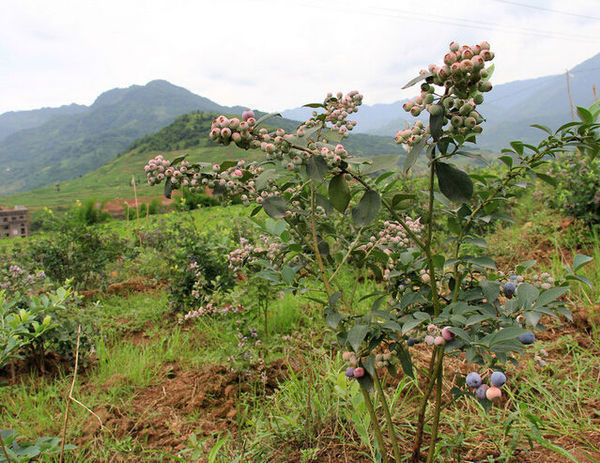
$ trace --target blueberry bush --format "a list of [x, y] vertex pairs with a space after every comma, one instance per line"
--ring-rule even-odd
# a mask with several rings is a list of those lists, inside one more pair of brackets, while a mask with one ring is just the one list
[[[183, 156], [169, 161], [160, 155], [149, 161], [145, 168], [149, 185], [164, 183], [167, 197], [174, 188], [211, 189], [216, 196], [254, 206], [252, 216], [263, 210], [271, 219], [281, 222], [280, 233], [269, 233], [274, 246], [284, 249], [283, 263], [297, 259], [303, 265], [292, 277], [315, 276], [305, 287], [307, 296], [323, 305], [324, 321], [334, 330], [346, 363], [345, 376], [359, 382], [382, 462], [403, 460], [382, 377], [404, 375], [418, 383], [416, 422], [411, 462], [421, 461], [426, 429], [430, 435], [426, 461], [433, 462], [441, 417], [445, 357], [463, 354], [477, 368], [465, 373], [452, 391], [456, 397], [470, 397], [487, 407], [502, 396], [502, 389], [511, 383], [505, 369], [535, 339], [534, 330], [542, 329], [541, 316], [571, 316], [562, 301], [571, 280], [587, 281], [577, 273], [590, 259], [577, 255], [565, 279], [537, 286], [521, 278], [536, 262], [526, 262], [513, 269], [516, 280], [498, 270], [492, 257], [484, 255], [487, 245], [482, 235], [492, 222], [506, 220], [504, 206], [518, 190], [538, 180], [554, 183], [547, 173], [549, 160], [571, 148], [598, 150], [593, 121], [569, 124], [552, 133], [537, 146], [514, 142], [498, 157], [503, 169], [468, 174], [452, 161], [475, 156], [468, 148], [482, 131], [484, 119], [478, 108], [491, 88], [494, 54], [487, 42], [470, 46], [453, 42], [441, 65], [432, 64], [406, 85], [420, 85], [419, 94], [403, 106], [409, 114], [427, 119], [397, 133], [396, 142], [405, 146], [406, 156], [352, 157], [343, 144], [356, 123], [348, 118], [359, 109], [363, 96], [358, 92], [328, 94], [322, 102], [306, 104], [315, 112], [292, 133], [263, 126], [274, 114], [256, 119], [253, 111], [244, 111], [241, 118], [217, 117], [212, 124], [210, 136], [215, 142], [247, 149], [260, 149], [266, 155], [263, 162], [189, 163]], [[425, 169], [424, 188], [407, 191], [401, 185], [412, 172]], [[380, 282], [379, 290], [359, 299], [356, 285], [367, 278]], [[414, 349], [431, 351], [429, 363], [424, 368], [412, 362]], [[409, 212], [414, 200], [423, 205], [418, 216]], [[285, 281], [284, 267], [272, 267]], [[381, 408], [375, 408], [373, 397], [377, 395]], [[431, 418], [426, 420], [428, 408], [432, 407]], [[396, 168], [402, 160], [402, 174]]]

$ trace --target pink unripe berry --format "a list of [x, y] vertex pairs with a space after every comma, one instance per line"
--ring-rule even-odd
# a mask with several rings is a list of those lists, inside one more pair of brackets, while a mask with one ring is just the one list
[[490, 44], [486, 41], [484, 41], [479, 44], [482, 50], [489, 50], [490, 48]]
[[430, 335], [426, 335], [424, 339], [424, 342], [429, 345], [433, 345], [434, 343], [434, 337]]
[[446, 341], [442, 336], [436, 336], [434, 340], [435, 345], [440, 346], [444, 345]]
[[343, 351], [342, 358], [343, 360], [348, 361], [350, 360], [352, 356], [352, 352], [346, 351], [344, 353]]
[[491, 61], [494, 57], [494, 53], [488, 50], [483, 50], [480, 55], [484, 60], [485, 61]]
[[487, 92], [491, 91], [492, 87], [492, 86], [491, 82], [487, 81], [483, 81], [485, 82], [480, 82], [478, 86], [479, 91], [483, 92]]
[[444, 340], [449, 341], [453, 340], [455, 336], [450, 330], [450, 327], [447, 326], [442, 329], [441, 333]]
[[421, 107], [417, 106], [414, 106], [410, 111], [411, 115], [415, 117], [419, 116], [422, 110]]
[[228, 128], [228, 127], [221, 129], [221, 136], [224, 138], [230, 138], [231, 134], [231, 129]]
[[450, 52], [444, 56], [444, 63], [449, 66], [453, 64], [453, 63], [457, 61], [457, 56], [454, 52]]
[[495, 386], [491, 386], [493, 387], [489, 387], [486, 391], [486, 398], [491, 401], [501, 398], [502, 394], [502, 393], [501, 389]]
[[246, 110], [242, 112], [242, 119], [246, 122], [251, 118], [255, 118], [255, 113], [251, 110]]
[[360, 367], [358, 367], [354, 369], [354, 377], [357, 378], [363, 377], [365, 373], [364, 368]]
[[460, 44], [454, 41], [450, 43], [449, 48], [452, 52], [457, 52], [459, 50], [460, 46]]

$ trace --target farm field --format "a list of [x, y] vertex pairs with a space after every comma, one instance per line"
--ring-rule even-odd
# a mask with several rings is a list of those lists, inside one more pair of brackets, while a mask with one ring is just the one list
[[[344, 378], [344, 366], [332, 332], [324, 329], [320, 307], [308, 299], [289, 293], [274, 299], [269, 309], [269, 333], [266, 337], [257, 309], [258, 299], [252, 287], [246, 287], [239, 300], [244, 307], [242, 313], [217, 314], [179, 323], [168, 303], [168, 268], [161, 275], [151, 268], [143, 268], [143, 256], [149, 249], [142, 248], [137, 262], [127, 266], [111, 263], [110, 280], [115, 282], [86, 301], [84, 310], [94, 326], [94, 350], [80, 367], [73, 395], [94, 414], [72, 403], [65, 440], [78, 448], [66, 454], [69, 461], [371, 461], [376, 453], [360, 397], [358, 383]], [[599, 248], [596, 240], [577, 242], [576, 225], [547, 210], [529, 194], [513, 207], [515, 225], [497, 230], [487, 238], [500, 266], [509, 269], [518, 260], [538, 259], [537, 272], [561, 273], [561, 260], [569, 261], [575, 251], [595, 255], [595, 264], [585, 270], [594, 283], [594, 291], [576, 288], [566, 297], [575, 320], [550, 321], [547, 332], [536, 342], [534, 349], [519, 358], [519, 365], [508, 369], [511, 385], [504, 400], [487, 412], [471, 399], [454, 402], [444, 413], [439, 445], [441, 461], [596, 461], [600, 459], [598, 415], [600, 360], [598, 306], [589, 302], [598, 300]], [[73, 369], [48, 357], [45, 374], [20, 364], [15, 378], [3, 377], [9, 384], [1, 388], [2, 424], [28, 439], [60, 435]], [[384, 376], [395, 422], [401, 432], [412, 433], [415, 410], [410, 398], [422, 384], [416, 378]], [[231, 217], [247, 214], [240, 208], [210, 208], [187, 214], [171, 214], [171, 220], [193, 221], [211, 236], [227, 235], [233, 230]], [[443, 400], [450, 402], [454, 373], [466, 373], [469, 367], [461, 357], [452, 360]], [[416, 363], [426, 364], [432, 349], [421, 345], [414, 354]], [[256, 335], [248, 345], [240, 348], [238, 333], [251, 333], [254, 328]], [[359, 289], [364, 295], [381, 285], [368, 279]], [[129, 235], [122, 222], [113, 221], [110, 227], [124, 237]], [[164, 218], [152, 217], [146, 228], [153, 230]], [[533, 359], [545, 350], [545, 367]]]

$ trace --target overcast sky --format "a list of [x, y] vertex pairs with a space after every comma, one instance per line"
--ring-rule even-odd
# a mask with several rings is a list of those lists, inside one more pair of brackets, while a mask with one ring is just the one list
[[494, 84], [563, 72], [600, 52], [600, 0], [514, 0], [436, 0], [424, 1], [400, 0], [230, 0], [224, 1], [188, 0], [91, 0], [3, 0], [0, 18], [0, 112], [76, 103], [90, 105], [101, 92], [161, 78], [225, 105], [242, 105], [265, 110], [280, 110], [323, 99], [326, 92], [357, 89], [363, 93], [367, 104], [395, 101], [415, 93], [400, 90], [403, 84], [431, 62], [440, 63], [451, 39], [470, 45], [487, 39], [496, 53]]

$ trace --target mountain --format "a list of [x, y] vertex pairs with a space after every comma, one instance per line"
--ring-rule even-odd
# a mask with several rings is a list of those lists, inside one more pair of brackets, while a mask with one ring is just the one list
[[144, 86], [134, 85], [128, 88], [110, 90], [100, 95], [89, 108], [78, 108], [75, 114], [63, 114], [48, 118], [42, 125], [12, 133], [0, 141], [0, 161], [3, 167], [3, 180], [0, 184], [0, 196], [67, 180], [97, 169], [125, 149], [136, 139], [164, 127], [180, 115], [194, 111], [238, 113], [245, 108], [237, 107], [226, 107], [162, 80], [155, 80]]
[[[35, 207], [46, 206], [71, 205], [77, 200], [84, 201], [91, 198], [101, 201], [133, 198], [134, 194], [131, 182], [132, 176], [136, 181], [138, 198], [156, 197], [162, 194], [162, 188], [147, 185], [143, 168], [149, 159], [160, 153], [171, 160], [184, 153], [188, 155], [188, 160], [198, 162], [221, 163], [227, 160], [264, 160], [264, 153], [259, 150], [243, 150], [232, 144], [226, 147], [215, 143], [208, 138], [212, 121], [219, 114], [204, 112], [194, 112], [179, 117], [169, 125], [154, 133], [135, 140], [126, 150], [97, 169], [74, 179], [45, 186], [21, 193], [0, 197], [0, 203], [5, 206], [22, 205]], [[402, 154], [404, 150], [390, 138], [364, 134], [353, 134], [344, 142], [351, 153], [362, 156], [382, 154]], [[297, 125], [293, 120], [277, 118], [272, 120], [273, 124], [289, 131]], [[257, 116], [265, 114], [258, 112]]]
[[[510, 141], [519, 139], [533, 144], [543, 138], [542, 132], [529, 126], [535, 123], [545, 125], [555, 129], [572, 119], [565, 74], [560, 74], [496, 85], [490, 93], [486, 94], [486, 101], [479, 107], [486, 120], [483, 134], [477, 139], [482, 149], [498, 151], [508, 145]], [[394, 137], [396, 132], [415, 120], [401, 108], [406, 99], [390, 104], [362, 105], [359, 112], [350, 116], [358, 122], [355, 132]], [[570, 85], [574, 106], [588, 107], [594, 102], [593, 85], [600, 91], [600, 53], [570, 70]], [[298, 108], [282, 111], [283, 116], [297, 120], [305, 120], [313, 110], [308, 108]]]
[[[402, 122], [409, 122], [411, 118], [402, 108], [402, 104], [407, 100], [403, 100], [389, 104], [361, 105], [358, 113], [351, 114], [350, 119], [357, 121], [357, 125], [353, 131], [357, 133], [367, 133], [381, 135], [390, 135], [387, 133], [380, 133], [380, 129], [391, 121], [398, 119]], [[280, 111], [283, 117], [297, 121], [306, 121], [311, 115], [314, 109], [302, 107]], [[394, 136], [398, 128], [393, 132]]]
[[40, 126], [55, 116], [78, 114], [86, 111], [88, 107], [84, 105], [71, 104], [62, 106], [57, 108], [44, 108], [35, 110], [21, 111], [13, 111], [4, 113], [0, 115], [0, 140], [11, 134], [22, 130]]

